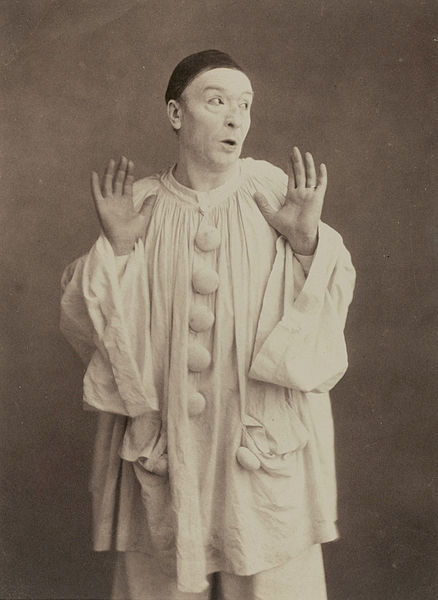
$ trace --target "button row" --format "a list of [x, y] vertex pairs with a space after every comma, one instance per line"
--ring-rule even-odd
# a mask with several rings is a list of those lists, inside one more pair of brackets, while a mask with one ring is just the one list
[[[202, 266], [195, 270], [192, 277], [193, 288], [198, 294], [207, 295], [215, 292], [219, 285], [218, 273], [208, 266]], [[209, 252], [218, 248], [220, 244], [220, 234], [218, 229], [202, 221], [195, 238], [196, 247], [203, 252]], [[197, 341], [189, 342], [188, 353], [188, 369], [193, 372], [201, 372], [211, 364], [211, 353]], [[205, 306], [199, 306], [193, 305], [189, 313], [189, 327], [196, 333], [208, 330], [213, 325], [215, 318], [213, 313]], [[236, 458], [241, 467], [249, 471], [254, 471], [260, 468], [261, 464], [256, 455], [246, 447], [240, 446], [236, 453]], [[206, 398], [199, 392], [194, 392], [188, 400], [188, 413], [190, 417], [195, 417], [204, 411], [206, 404]]]
[[[216, 291], [219, 285], [218, 273], [208, 266], [202, 266], [195, 270], [192, 277], [193, 288], [198, 294], [207, 295]], [[202, 221], [195, 239], [196, 248], [204, 252], [209, 252], [218, 248], [220, 244], [220, 235], [218, 229]], [[211, 364], [211, 353], [197, 341], [189, 342], [188, 353], [188, 369], [193, 372], [201, 372]], [[192, 331], [199, 332], [208, 330], [214, 323], [214, 314], [205, 306], [199, 306], [193, 305], [189, 313], [189, 325]], [[249, 471], [254, 471], [259, 469], [261, 465], [260, 461], [256, 455], [246, 447], [240, 446], [236, 453], [236, 458], [241, 467]], [[195, 417], [204, 411], [206, 404], [206, 398], [199, 392], [194, 392], [188, 400], [188, 413], [190, 417]]]
[[[215, 270], [207, 266], [202, 266], [195, 269], [192, 276], [193, 289], [199, 294], [204, 295], [212, 294], [217, 290], [219, 283], [219, 277]], [[211, 353], [196, 340], [188, 342], [188, 369], [195, 374], [208, 368], [211, 363]], [[189, 312], [189, 328], [196, 333], [206, 331], [213, 326], [215, 319], [213, 312], [206, 305], [192, 305]], [[195, 245], [201, 252], [209, 252], [219, 247], [220, 243], [220, 234], [217, 228], [207, 224], [202, 220], [195, 238]], [[188, 413], [190, 417], [196, 417], [204, 411], [206, 404], [206, 399], [200, 392], [196, 391], [188, 398]]]

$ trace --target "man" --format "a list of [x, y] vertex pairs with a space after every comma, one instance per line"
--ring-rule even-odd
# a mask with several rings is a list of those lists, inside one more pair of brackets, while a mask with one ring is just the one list
[[96, 550], [107, 550], [113, 544], [120, 551], [112, 597], [162, 600], [218, 597], [225, 599], [318, 600], [326, 597], [320, 544], [336, 538], [336, 490], [333, 450], [333, 429], [328, 391], [342, 376], [347, 366], [343, 329], [354, 283], [354, 270], [339, 235], [319, 220], [328, 178], [324, 164], [317, 171], [311, 154], [293, 150], [288, 176], [267, 162], [239, 158], [249, 127], [253, 90], [248, 76], [228, 55], [213, 49], [186, 57], [173, 71], [166, 94], [168, 117], [177, 135], [179, 153], [175, 167], [133, 184], [133, 163], [125, 158], [109, 162], [101, 188], [97, 173], [92, 173], [92, 192], [103, 233], [89, 253], [67, 269], [63, 280], [62, 329], [88, 365], [84, 380], [84, 402], [100, 412], [92, 482]]

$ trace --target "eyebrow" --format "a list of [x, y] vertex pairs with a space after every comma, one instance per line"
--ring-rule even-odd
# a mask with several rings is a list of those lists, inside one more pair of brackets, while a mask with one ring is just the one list
[[[203, 88], [202, 92], [204, 93], [207, 91], [211, 91], [211, 90], [215, 91], [226, 92], [225, 88], [223, 88], [219, 86], [210, 85]], [[254, 96], [254, 92], [251, 90], [246, 90], [242, 92], [241, 95], [247, 94], [253, 96]]]

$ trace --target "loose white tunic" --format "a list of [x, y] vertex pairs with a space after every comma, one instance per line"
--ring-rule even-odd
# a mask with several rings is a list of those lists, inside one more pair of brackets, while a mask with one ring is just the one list
[[61, 328], [88, 365], [84, 379], [84, 400], [87, 406], [100, 411], [91, 488], [94, 500], [95, 549], [109, 549], [114, 536], [116, 549], [141, 551], [162, 557], [163, 568], [175, 573], [180, 591], [199, 592], [206, 588], [206, 574], [219, 570], [246, 576], [277, 566], [314, 544], [336, 539], [336, 491], [332, 418], [328, 391], [342, 376], [348, 366], [343, 331], [354, 283], [354, 270], [339, 233], [320, 222], [318, 246], [312, 262], [294, 256], [288, 242], [267, 224], [252, 197], [259, 190], [277, 208], [284, 202], [287, 183], [286, 173], [266, 162], [242, 158], [238, 176], [211, 192], [196, 192], [176, 182], [171, 170], [135, 182], [134, 203], [138, 211], [148, 194], [158, 195], [145, 242], [139, 240], [129, 257], [115, 257], [109, 242], [102, 234], [88, 254], [75, 262], [64, 272]]

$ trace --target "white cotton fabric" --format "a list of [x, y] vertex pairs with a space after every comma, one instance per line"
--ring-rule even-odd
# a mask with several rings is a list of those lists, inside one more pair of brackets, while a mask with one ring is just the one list
[[202, 593], [185, 593], [178, 590], [175, 581], [161, 570], [159, 562], [155, 557], [136, 552], [118, 553], [111, 596], [111, 600], [320, 600], [327, 600], [326, 588], [321, 546], [314, 545], [298, 556], [277, 567], [249, 576], [241, 576], [221, 572], [214, 578], [210, 576], [209, 587]]
[[[84, 403], [100, 413], [91, 488], [93, 493], [95, 549], [109, 549], [113, 536], [116, 548], [158, 555], [164, 568], [175, 575], [180, 591], [196, 593], [207, 588], [207, 574], [218, 570], [245, 576], [276, 567], [315, 544], [336, 539], [336, 489], [332, 417], [328, 392], [348, 368], [343, 330], [354, 283], [354, 270], [339, 233], [320, 222], [318, 246], [312, 261], [295, 257], [287, 241], [267, 224], [252, 196], [261, 191], [275, 207], [284, 203], [288, 176], [268, 162], [242, 159], [238, 176], [211, 192], [197, 192], [178, 184], [170, 170], [136, 182], [134, 203], [138, 211], [147, 195], [158, 195], [145, 241], [139, 240], [126, 258], [115, 257], [109, 242], [102, 234], [88, 254], [71, 265], [64, 273], [61, 328], [88, 365], [84, 380]], [[214, 315], [213, 327], [198, 333], [189, 330], [189, 311], [195, 304], [209, 309]], [[218, 273], [217, 291], [201, 295], [192, 288], [193, 274], [203, 268]], [[200, 251], [194, 243], [198, 230], [207, 225], [217, 228], [221, 245], [212, 251]], [[211, 363], [198, 373], [188, 369], [194, 346], [210, 353]], [[244, 470], [235, 457], [241, 445], [250, 451], [262, 465], [257, 471]], [[189, 417], [188, 402], [195, 391], [206, 397], [205, 409], [195, 417]], [[160, 474], [168, 461], [169, 476]]]

